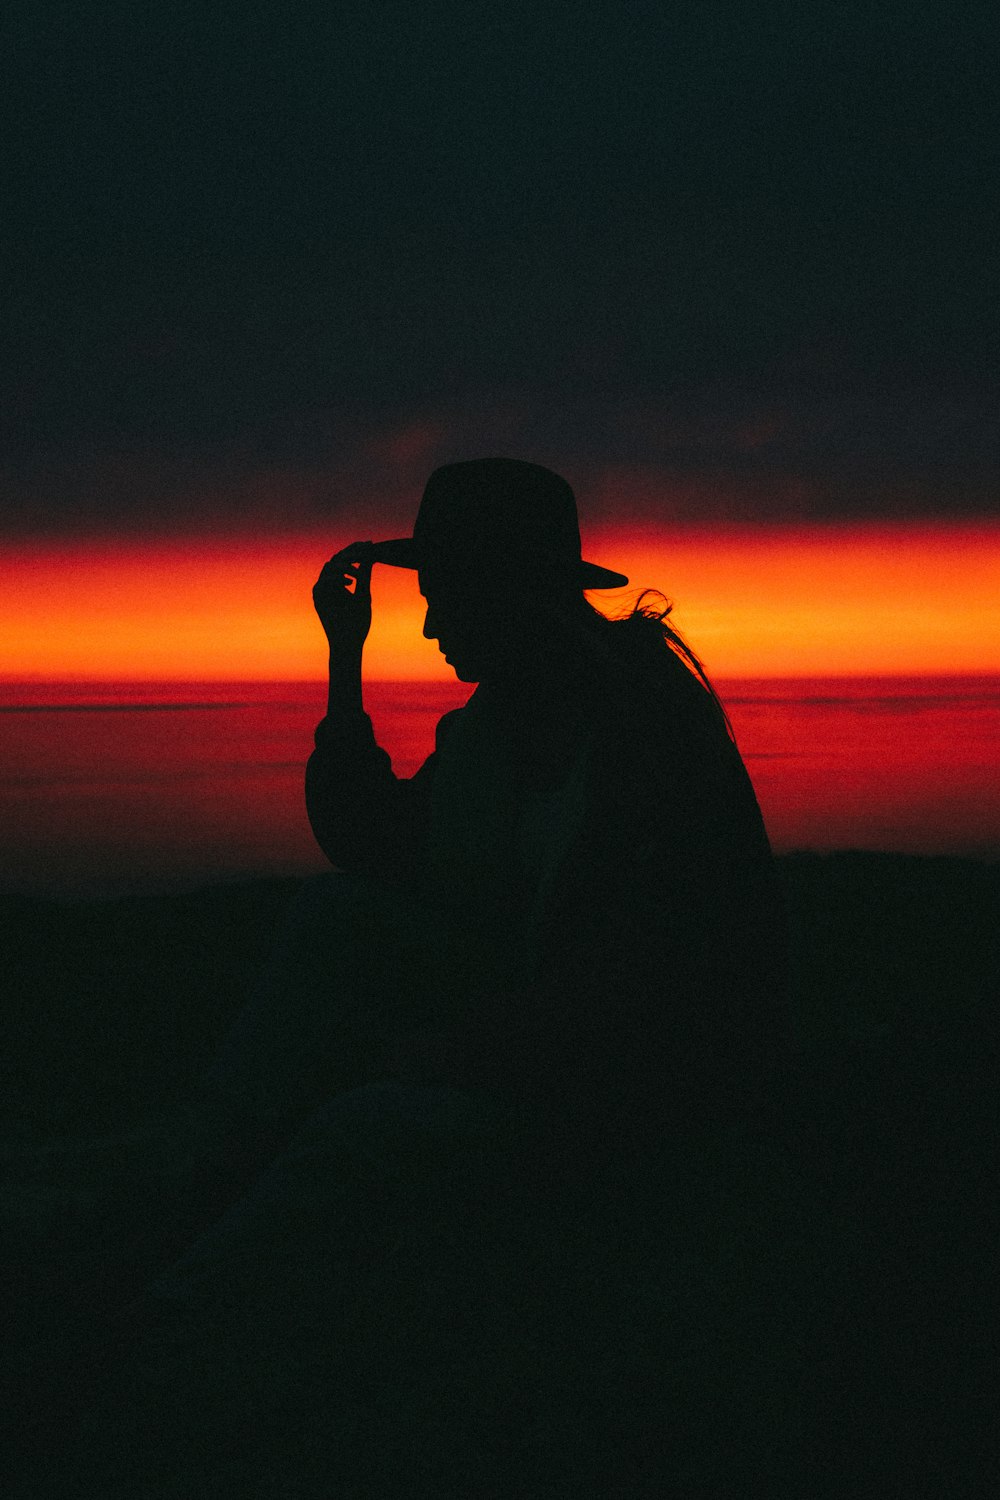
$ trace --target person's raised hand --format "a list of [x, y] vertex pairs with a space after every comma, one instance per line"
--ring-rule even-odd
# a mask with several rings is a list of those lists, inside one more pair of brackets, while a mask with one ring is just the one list
[[338, 552], [325, 564], [312, 591], [314, 606], [333, 652], [360, 651], [369, 633], [372, 615], [371, 592], [372, 542], [355, 542]]

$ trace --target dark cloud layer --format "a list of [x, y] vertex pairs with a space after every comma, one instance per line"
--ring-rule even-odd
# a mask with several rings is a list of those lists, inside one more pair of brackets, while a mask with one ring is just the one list
[[570, 8], [535, 3], [277, 4], [70, 7], [36, 2], [7, 8], [0, 85], [10, 119], [2, 171], [6, 222], [3, 481], [6, 524], [21, 532], [71, 529], [304, 524], [339, 507], [411, 494], [434, 462], [482, 451], [514, 451], [550, 462], [596, 490], [605, 471], [643, 473], [651, 504], [725, 515], [981, 514], [996, 504], [996, 15], [994, 6], [742, 5], [583, 4]]
[[379, 534], [390, 524], [408, 527], [426, 477], [435, 465], [492, 451], [528, 457], [562, 471], [574, 485], [588, 519], [793, 522], [881, 516], [954, 519], [994, 514], [1000, 485], [993, 410], [973, 393], [958, 396], [933, 389], [897, 390], [887, 403], [879, 390], [806, 399], [796, 390], [764, 402], [759, 391], [714, 388], [650, 401], [621, 392], [587, 402], [539, 404], [535, 391], [479, 392], [466, 398], [412, 407], [402, 415], [314, 410], [255, 431], [243, 440], [193, 446], [130, 442], [37, 453], [10, 467], [5, 483], [5, 531], [22, 537], [65, 533], [176, 534], [274, 533], [348, 526], [352, 535]]

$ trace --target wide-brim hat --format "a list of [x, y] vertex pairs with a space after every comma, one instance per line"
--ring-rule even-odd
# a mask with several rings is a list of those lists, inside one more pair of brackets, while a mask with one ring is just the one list
[[572, 488], [561, 476], [538, 464], [501, 457], [492, 457], [449, 464], [434, 470], [426, 484], [411, 537], [375, 542], [370, 552], [374, 561], [417, 570], [431, 578], [478, 577], [553, 579], [585, 590], [619, 588], [629, 583], [626, 576], [582, 559], [576, 500]]

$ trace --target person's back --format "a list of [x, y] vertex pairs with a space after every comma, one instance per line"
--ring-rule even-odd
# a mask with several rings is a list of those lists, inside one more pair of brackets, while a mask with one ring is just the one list
[[754, 790], [716, 698], [667, 642], [654, 616], [637, 615], [602, 632], [613, 653], [584, 680], [575, 707], [584, 720], [577, 733], [576, 782], [570, 808], [557, 793], [562, 818], [557, 851], [543, 850], [548, 870], [546, 897], [538, 906], [536, 985], [599, 1074], [600, 1084], [587, 1105], [640, 1125], [714, 1117], [743, 1109], [755, 1098], [772, 1057], [785, 1045], [785, 924], [774, 864]]

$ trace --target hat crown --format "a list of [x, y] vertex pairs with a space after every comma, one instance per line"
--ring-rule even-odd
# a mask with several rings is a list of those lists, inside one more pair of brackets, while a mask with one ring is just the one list
[[420, 571], [426, 580], [453, 582], [460, 577], [509, 583], [526, 579], [542, 584], [554, 580], [583, 590], [615, 588], [628, 584], [628, 577], [581, 559], [581, 541], [575, 496], [569, 484], [560, 476], [538, 464], [498, 456], [447, 464], [433, 471], [424, 490], [412, 536], [371, 543], [371, 560]]
[[435, 470], [427, 482], [412, 534], [422, 560], [454, 561], [502, 555], [528, 569], [534, 556], [550, 570], [560, 563], [578, 569], [581, 558], [581, 543], [575, 495], [565, 479], [540, 465], [499, 456], [447, 464]]

